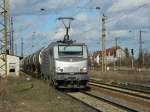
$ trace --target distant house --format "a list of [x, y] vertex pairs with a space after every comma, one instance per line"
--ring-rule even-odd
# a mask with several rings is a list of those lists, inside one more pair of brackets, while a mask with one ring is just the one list
[[[111, 48], [106, 49], [106, 55], [105, 59], [107, 60], [107, 63], [111, 63], [116, 61], [121, 58], [122, 59], [124, 59], [126, 57], [126, 53], [125, 52], [122, 48], [118, 47], [117, 48], [113, 47]], [[97, 51], [95, 52], [94, 52], [91, 59], [92, 59], [92, 61], [98, 64], [100, 64], [102, 56], [102, 51]]]
[[[20, 70], [19, 65], [19, 61], [20, 61], [19, 57], [11, 55], [7, 55], [7, 76], [14, 76], [12, 77], [16, 76], [14, 77], [19, 76], [19, 68]], [[5, 77], [6, 76], [5, 73], [4, 68], [5, 70], [5, 66], [2, 66], [5, 64], [3, 60], [0, 59], [0, 64], [1, 68], [0, 71], [0, 75], [1, 77]], [[0, 58], [2, 58], [2, 55], [0, 55]]]

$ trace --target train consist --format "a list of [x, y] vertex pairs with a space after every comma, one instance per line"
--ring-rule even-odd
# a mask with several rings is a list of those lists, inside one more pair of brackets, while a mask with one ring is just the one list
[[33, 75], [33, 77], [40, 78], [47, 80], [50, 83], [59, 88], [83, 88], [87, 87], [87, 83], [89, 78], [88, 75], [88, 51], [87, 46], [83, 43], [78, 43], [74, 42], [71, 40], [64, 40], [66, 41], [61, 41], [53, 42], [45, 48], [42, 48], [38, 51], [24, 58], [21, 63], [22, 70], [25, 72]]

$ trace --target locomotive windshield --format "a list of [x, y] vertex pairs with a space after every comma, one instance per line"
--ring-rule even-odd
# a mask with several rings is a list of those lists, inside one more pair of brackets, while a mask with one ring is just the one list
[[71, 56], [75, 55], [79, 56], [83, 55], [83, 46], [81, 45], [59, 45], [58, 48], [58, 52], [59, 56]]

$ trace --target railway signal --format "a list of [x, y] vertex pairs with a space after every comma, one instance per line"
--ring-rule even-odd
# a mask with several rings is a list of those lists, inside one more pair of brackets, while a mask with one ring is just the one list
[[134, 49], [131, 49], [131, 53], [133, 57], [134, 54]]

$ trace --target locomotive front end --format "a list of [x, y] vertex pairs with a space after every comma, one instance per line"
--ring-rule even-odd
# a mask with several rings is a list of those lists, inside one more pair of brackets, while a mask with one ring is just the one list
[[77, 44], [75, 45], [57, 45], [59, 46], [55, 48], [55, 57], [58, 57], [55, 60], [55, 83], [60, 88], [85, 88], [87, 86], [88, 78], [89, 80], [88, 73], [88, 55], [87, 46], [83, 44]]

